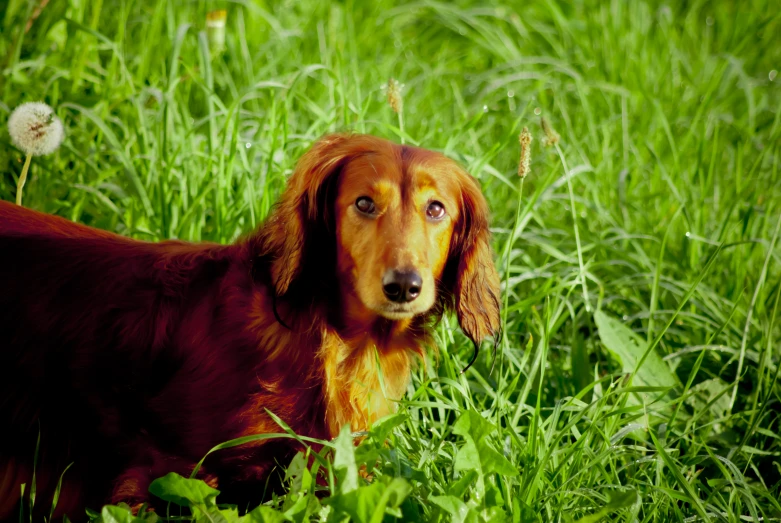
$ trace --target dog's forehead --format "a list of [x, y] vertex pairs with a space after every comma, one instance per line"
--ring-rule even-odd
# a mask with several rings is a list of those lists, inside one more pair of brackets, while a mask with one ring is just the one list
[[395, 190], [404, 193], [428, 189], [448, 191], [452, 184], [457, 166], [452, 160], [438, 153], [415, 147], [395, 145], [391, 147], [365, 152], [352, 158], [346, 165], [342, 173], [348, 185], [370, 187], [386, 191]]

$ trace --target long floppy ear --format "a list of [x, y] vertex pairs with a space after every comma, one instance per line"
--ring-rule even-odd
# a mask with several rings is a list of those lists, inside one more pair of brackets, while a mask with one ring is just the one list
[[333, 219], [330, 203], [336, 195], [338, 174], [344, 164], [356, 154], [363, 152], [368, 146], [362, 135], [340, 134], [330, 134], [320, 139], [301, 157], [274, 211], [260, 231], [259, 255], [269, 259], [271, 282], [274, 287], [276, 296], [282, 296], [286, 294], [295, 280], [300, 277], [305, 267], [308, 249], [317, 253], [318, 263], [324, 263], [329, 249], [333, 248]]
[[270, 258], [271, 279], [277, 296], [283, 296], [302, 271], [307, 240], [313, 233], [313, 226], [326, 220], [327, 208], [317, 208], [322, 199], [321, 194], [327, 187], [329, 180], [337, 174], [348, 154], [348, 150], [344, 145], [350, 139], [349, 135], [334, 134], [325, 136], [315, 143], [300, 159], [271, 215], [260, 231], [261, 242], [259, 255]]
[[501, 329], [500, 306], [500, 281], [494, 262], [490, 243], [489, 218], [488, 205], [475, 179], [463, 171], [457, 174], [461, 187], [461, 203], [460, 216], [454, 230], [450, 253], [451, 259], [449, 263], [456, 272], [452, 283], [453, 305], [462, 329], [475, 345], [475, 353], [467, 368], [475, 361], [480, 344], [486, 337], [494, 336], [494, 349], [499, 342]]

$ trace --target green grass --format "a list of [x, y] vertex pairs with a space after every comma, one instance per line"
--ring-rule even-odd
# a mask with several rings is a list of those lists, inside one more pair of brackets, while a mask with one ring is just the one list
[[[291, 519], [378, 521], [389, 518], [452, 521], [772, 521], [781, 519], [781, 384], [778, 379], [781, 362], [781, 250], [778, 237], [781, 214], [781, 79], [770, 71], [781, 68], [781, 6], [775, 1], [657, 3], [540, 0], [501, 6], [478, 2], [253, 2], [52, 0], [25, 33], [35, 2], [10, 0], [0, 22], [0, 121], [20, 102], [43, 99], [56, 108], [68, 135], [57, 154], [34, 160], [25, 191], [25, 205], [137, 238], [229, 241], [255, 227], [267, 214], [300, 154], [319, 136], [333, 130], [356, 130], [439, 150], [462, 162], [480, 181], [492, 209], [495, 252], [510, 254], [497, 262], [508, 284], [505, 335], [493, 375], [488, 350], [464, 376], [459, 373], [472, 350], [452, 319], [438, 327], [440, 363], [418, 371], [399, 414], [353, 454], [347, 439], [339, 440], [331, 496], [316, 502], [307, 474], [297, 463], [290, 492], [253, 521], [272, 520], [271, 507]], [[24, 159], [0, 131], [0, 198], [12, 200]], [[205, 31], [205, 14], [213, 7], [228, 8], [226, 47], [222, 54], [210, 47]], [[524, 125], [534, 133], [531, 170], [519, 202], [518, 135]], [[403, 134], [381, 87], [392, 77], [404, 84]], [[543, 148], [539, 113], [561, 134], [560, 148]], [[355, 462], [377, 463], [371, 486], [355, 477]], [[198, 494], [199, 513], [214, 515], [213, 497]]]

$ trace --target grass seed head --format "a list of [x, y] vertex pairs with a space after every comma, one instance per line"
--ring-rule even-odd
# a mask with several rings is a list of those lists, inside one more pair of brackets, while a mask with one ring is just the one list
[[398, 114], [402, 111], [403, 106], [403, 102], [401, 94], [401, 87], [398, 81], [392, 78], [390, 78], [387, 85], [387, 96], [388, 102], [391, 108]]
[[530, 172], [531, 143], [533, 138], [527, 127], [524, 127], [521, 132], [519, 138], [521, 149], [518, 171], [518, 177], [525, 178]]
[[17, 107], [11, 114], [8, 121], [9, 133], [14, 144], [26, 154], [36, 156], [51, 154], [58, 148], [64, 137], [64, 130], [62, 122], [55, 114], [53, 109], [47, 104], [40, 102], [28, 102]]
[[551, 127], [549, 123], [545, 117], [541, 117], [541, 123], [542, 129], [545, 135], [545, 139], [542, 144], [546, 147], [553, 146], [559, 143], [560, 139], [560, 135]]

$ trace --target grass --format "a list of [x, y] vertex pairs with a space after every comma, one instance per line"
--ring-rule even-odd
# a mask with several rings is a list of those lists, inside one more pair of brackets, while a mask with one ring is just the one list
[[[43, 99], [56, 108], [68, 135], [57, 154], [33, 160], [24, 200], [27, 206], [137, 238], [229, 241], [256, 226], [267, 214], [300, 154], [323, 132], [352, 129], [439, 150], [462, 162], [481, 182], [493, 212], [494, 245], [507, 294], [505, 336], [493, 374], [488, 350], [465, 375], [459, 374], [472, 350], [452, 319], [439, 326], [440, 363], [418, 371], [400, 411], [354, 453], [347, 435], [337, 440], [330, 495], [317, 502], [309, 474], [298, 461], [291, 466], [291, 492], [253, 515], [259, 521], [323, 519], [554, 522], [781, 521], [780, 363], [781, 224], [781, 82], [773, 69], [781, 69], [781, 11], [775, 1], [662, 3], [635, 1], [540, 0], [503, 5], [482, 2], [234, 1], [151, 2], [58, 0], [37, 12], [39, 1], [9, 0], [0, 22], [0, 120], [20, 102]], [[0, 198], [12, 201], [24, 157], [0, 132]], [[225, 49], [217, 50], [205, 32], [206, 13], [218, 6], [228, 9]], [[518, 134], [524, 125], [533, 132], [531, 171], [519, 196]], [[382, 89], [391, 77], [403, 84], [403, 133]], [[562, 135], [557, 147], [543, 148], [540, 114]], [[204, 494], [191, 501], [201, 518], [215, 517], [214, 499]], [[358, 479], [356, 466], [376, 463], [373, 484]], [[121, 508], [104, 509], [103, 521], [126, 517]]]

